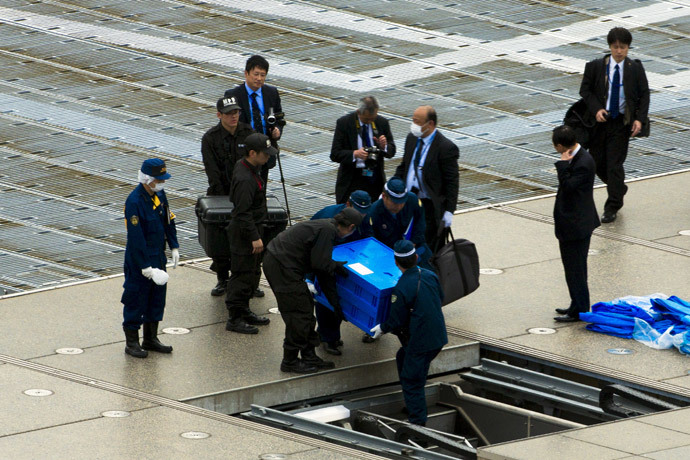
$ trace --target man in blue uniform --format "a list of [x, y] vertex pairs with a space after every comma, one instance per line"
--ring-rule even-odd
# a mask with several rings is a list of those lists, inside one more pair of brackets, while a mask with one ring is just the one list
[[[143, 162], [138, 178], [140, 183], [128, 197], [125, 204], [125, 213], [127, 232], [127, 238], [124, 267], [125, 283], [121, 301], [124, 305], [123, 314], [124, 318], [123, 327], [126, 338], [125, 353], [138, 358], [145, 358], [148, 354], [147, 350], [170, 354], [172, 347], [163, 345], [157, 338], [158, 324], [162, 319], [165, 305], [167, 280], [165, 246], [166, 240], [172, 252], [173, 263], [175, 268], [179, 260], [179, 245], [177, 239], [174, 214], [170, 211], [167, 198], [163, 189], [165, 181], [171, 177], [162, 159], [148, 159]], [[144, 339], [140, 347], [138, 329], [143, 323]]]
[[[393, 177], [385, 185], [381, 198], [372, 204], [370, 214], [370, 224], [375, 238], [393, 249], [395, 243], [401, 239], [410, 240], [417, 249], [417, 254], [419, 258], [419, 265], [430, 270], [434, 268], [429, 263], [432, 253], [426, 242], [426, 224], [425, 213], [422, 202], [414, 193], [406, 191], [405, 181], [397, 177]], [[371, 343], [375, 339], [365, 333], [362, 338], [363, 343]]]
[[[350, 196], [347, 203], [333, 205], [323, 208], [314, 215], [310, 220], [327, 219], [331, 219], [347, 207], [357, 210], [363, 217], [362, 223], [356, 228], [352, 234], [344, 238], [337, 238], [334, 245], [342, 244], [374, 236], [368, 221], [367, 214], [371, 206], [371, 199], [368, 193], [362, 190], [355, 190]], [[340, 329], [342, 319], [327, 307], [317, 302], [315, 304], [315, 312], [318, 326], [317, 332], [326, 352], [333, 355], [340, 355], [343, 353], [337, 348], [343, 345], [341, 340]], [[307, 280], [309, 285], [310, 280], [314, 276], [310, 276]]]
[[372, 204], [370, 214], [370, 224], [375, 238], [391, 248], [398, 241], [402, 239], [410, 240], [416, 248], [420, 261], [420, 265], [430, 269], [429, 260], [431, 256], [431, 252], [425, 240], [426, 225], [423, 206], [415, 194], [411, 192], [406, 192], [404, 180], [394, 176], [385, 184], [383, 193], [381, 198]]
[[395, 264], [403, 273], [391, 294], [391, 307], [388, 319], [370, 330], [376, 339], [383, 333], [392, 332], [398, 336], [402, 346], [396, 354], [397, 367], [410, 423], [424, 426], [427, 419], [427, 409], [424, 389], [431, 361], [436, 357], [444, 345], [448, 343], [446, 328], [441, 306], [443, 294], [437, 275], [431, 271], [417, 266], [417, 255], [412, 241], [400, 240], [394, 246]]

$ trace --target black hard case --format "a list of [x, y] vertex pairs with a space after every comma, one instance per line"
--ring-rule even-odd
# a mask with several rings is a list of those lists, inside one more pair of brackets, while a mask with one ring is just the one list
[[[198, 199], [195, 209], [198, 222], [198, 239], [207, 256], [213, 258], [230, 258], [230, 248], [226, 228], [230, 221], [233, 204], [227, 196], [203, 196]], [[274, 195], [267, 195], [268, 220], [264, 224], [264, 234], [263, 241], [265, 246], [279, 233], [287, 227], [287, 212]]]

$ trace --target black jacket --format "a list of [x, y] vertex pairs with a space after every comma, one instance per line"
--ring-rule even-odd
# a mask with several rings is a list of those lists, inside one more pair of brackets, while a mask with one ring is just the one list
[[[331, 161], [336, 162], [340, 164], [337, 177], [335, 190], [336, 196], [336, 202], [341, 203], [347, 200], [351, 191], [351, 184], [357, 171], [356, 164], [353, 160], [353, 151], [358, 149], [358, 139], [360, 135], [361, 125], [358, 129], [359, 122], [356, 111], [339, 118], [337, 121], [333, 139], [330, 157]], [[384, 157], [391, 158], [396, 154], [396, 148], [388, 120], [381, 116], [377, 116], [372, 126], [374, 137], [385, 136], [387, 141], [387, 147]], [[385, 182], [384, 161], [383, 156], [379, 156], [374, 173], [377, 181], [377, 187], [382, 190]], [[376, 200], [379, 196], [371, 196], [372, 201]]]
[[[647, 120], [650, 101], [650, 92], [644, 67], [640, 61], [626, 58], [623, 65], [623, 85], [626, 104], [624, 121], [627, 126], [636, 120], [643, 123]], [[593, 60], [586, 64], [580, 90], [580, 95], [586, 102], [589, 112], [589, 119], [592, 120], [598, 111], [606, 108], [609, 84], [607, 76], [607, 65], [610, 60], [610, 54], [604, 57]]]
[[270, 279], [271, 287], [276, 292], [286, 292], [291, 290], [295, 284], [304, 284], [304, 277], [310, 273], [322, 274], [332, 276], [337, 266], [332, 259], [332, 250], [337, 234], [336, 225], [334, 219], [317, 219], [298, 223], [281, 232], [269, 243], [267, 250], [276, 260], [280, 266], [282, 276], [277, 279]]
[[[235, 97], [241, 109], [240, 118], [241, 122], [251, 125], [251, 115], [249, 97], [244, 83], [225, 91], [224, 98]], [[283, 111], [279, 94], [276, 87], [268, 85], [263, 85], [261, 90], [264, 106], [264, 122], [272, 107], [275, 114]], [[282, 128], [279, 128], [281, 133], [282, 136]]]
[[260, 176], [260, 169], [251, 165], [245, 158], [235, 164], [229, 198], [234, 205], [228, 229], [228, 238], [230, 242], [231, 252], [239, 254], [252, 254], [252, 242], [260, 239], [263, 235], [263, 224], [267, 218], [266, 194], [265, 183]]
[[[444, 136], [437, 130], [428, 152], [423, 168], [422, 178], [430, 199], [433, 203], [436, 221], [439, 222], [445, 211], [454, 212], [457, 204], [459, 181], [459, 169], [458, 165], [459, 149], [453, 142]], [[418, 138], [408, 133], [405, 144], [405, 152], [401, 164], [397, 167], [395, 175], [405, 181], [412, 159]]]
[[593, 197], [593, 186], [595, 175], [595, 164], [593, 158], [587, 150], [580, 148], [576, 155], [569, 161], [560, 160], [555, 163], [558, 175], [559, 184], [553, 212], [555, 225], [555, 233], [557, 238], [562, 241], [569, 241], [583, 239], [589, 237], [600, 224]]
[[209, 129], [202, 137], [201, 148], [202, 157], [209, 184], [206, 195], [228, 195], [234, 166], [244, 155], [244, 149], [239, 147], [247, 136], [254, 132], [250, 125], [240, 122], [234, 135], [227, 131], [220, 122], [215, 126]]

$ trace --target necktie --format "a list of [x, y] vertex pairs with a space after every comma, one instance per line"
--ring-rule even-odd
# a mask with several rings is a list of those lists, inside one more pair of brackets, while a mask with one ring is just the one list
[[260, 109], [256, 100], [257, 96], [257, 92], [251, 93], [252, 115], [252, 124], [255, 131], [262, 134], [265, 134], [264, 126], [263, 125], [261, 113]]
[[617, 63], [614, 70], [611, 88], [610, 109], [610, 113], [611, 119], [615, 119], [619, 114], [619, 104], [620, 82], [620, 76], [619, 67]]
[[415, 150], [413, 165], [415, 170], [416, 175], [420, 164], [422, 153], [423, 143], [421, 138], [418, 138], [417, 144]]
[[363, 124], [362, 126], [361, 135], [362, 143], [362, 147], [369, 147], [372, 145], [371, 144], [369, 136], [368, 124]]

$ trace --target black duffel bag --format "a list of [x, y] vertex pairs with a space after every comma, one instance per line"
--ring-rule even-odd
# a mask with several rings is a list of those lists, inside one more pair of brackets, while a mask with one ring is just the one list
[[475, 245], [471, 241], [464, 239], [454, 239], [452, 232], [448, 227], [445, 237], [446, 243], [432, 256], [431, 263], [436, 269], [444, 295], [442, 305], [446, 305], [475, 291], [479, 286], [479, 260]]
[[583, 148], [588, 149], [593, 136], [593, 132], [596, 125], [596, 121], [593, 116], [589, 113], [586, 103], [584, 99], [580, 99], [569, 107], [565, 115], [563, 122], [564, 125], [569, 126], [575, 131], [577, 142], [584, 147]]

